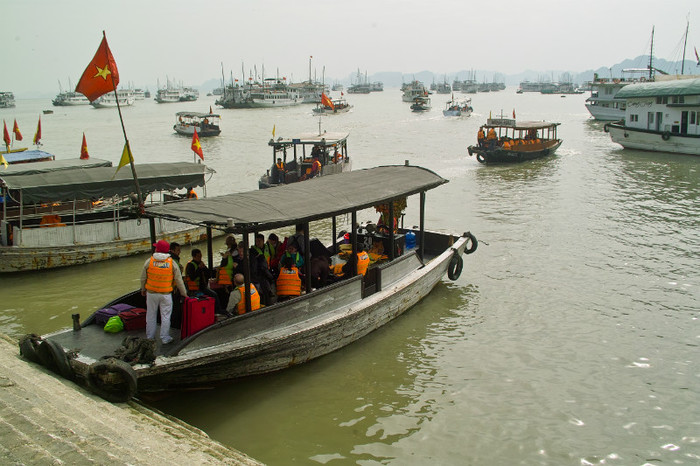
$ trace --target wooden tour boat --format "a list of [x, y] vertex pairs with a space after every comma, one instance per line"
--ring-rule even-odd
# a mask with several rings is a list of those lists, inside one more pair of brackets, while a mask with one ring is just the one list
[[[518, 122], [514, 119], [501, 117], [499, 118], [489, 118], [486, 124], [482, 127], [487, 134], [485, 138], [479, 140], [477, 145], [467, 147], [469, 155], [476, 155], [476, 158], [481, 164], [519, 162], [544, 157], [554, 153], [563, 141], [557, 138], [557, 127], [560, 123], [540, 121], [530, 121]], [[493, 134], [490, 138], [487, 133]]]
[[[315, 289], [307, 282], [301, 296], [250, 312], [250, 299], [246, 303], [249, 312], [221, 319], [182, 340], [179, 329], [172, 327], [170, 333], [174, 341], [166, 346], [147, 339], [143, 329], [108, 334], [96, 322], [95, 313], [80, 324], [78, 315], [73, 315], [73, 327], [44, 336], [28, 335], [20, 340], [20, 352], [26, 359], [40, 363], [62, 376], [87, 386], [98, 395], [115, 402], [124, 401], [139, 393], [199, 387], [226, 380], [284, 369], [324, 355], [350, 344], [402, 314], [427, 295], [446, 274], [455, 281], [462, 271], [462, 255], [476, 250], [477, 241], [471, 233], [456, 235], [429, 231], [424, 228], [426, 192], [448, 181], [424, 168], [406, 165], [380, 167], [318, 178], [273, 189], [238, 193], [164, 206], [147, 207], [144, 214], [151, 219], [184, 222], [242, 236], [244, 269], [248, 271], [249, 234], [303, 224], [305, 242], [304, 261], [307, 276], [311, 276], [311, 263], [315, 257], [335, 255], [340, 250], [361, 244], [384, 249], [381, 256], [369, 268], [364, 276], [350, 273], [351, 277]], [[389, 226], [400, 216], [409, 196], [419, 202], [419, 227], [389, 229], [384, 235], [367, 226], [361, 229], [357, 223], [358, 211], [373, 208], [388, 213]], [[115, 356], [127, 341], [149, 343], [156, 357], [148, 361], [132, 361], [131, 365]], [[327, 248], [309, 234], [322, 234], [324, 238], [345, 238], [344, 232], [337, 232], [336, 220], [349, 214], [352, 221], [349, 245], [334, 239]], [[138, 290], [110, 302], [107, 306], [123, 303], [145, 309], [147, 303]], [[208, 260], [212, 263], [212, 242], [208, 240]], [[244, 289], [251, 289], [247, 277]]]
[[199, 137], [217, 136], [221, 133], [220, 126], [220, 114], [181, 111], [176, 113], [176, 122], [173, 127], [174, 131], [179, 134], [192, 137], [196, 128]]
[[[347, 133], [330, 133], [324, 132], [317, 134], [307, 134], [294, 138], [285, 138], [271, 139], [268, 144], [273, 148], [272, 159], [272, 167], [259, 179], [259, 188], [262, 189], [307, 180], [315, 177], [351, 171], [351, 160], [347, 151]], [[277, 158], [282, 159], [284, 174], [277, 166]], [[316, 158], [320, 164], [320, 169], [314, 169], [314, 162]]]

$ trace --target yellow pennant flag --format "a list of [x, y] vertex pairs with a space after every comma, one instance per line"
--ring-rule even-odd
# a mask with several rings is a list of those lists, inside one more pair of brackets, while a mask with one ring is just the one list
[[133, 162], [133, 157], [131, 153], [127, 144], [125, 143], [124, 149], [121, 158], [114, 176], [116, 176], [116, 175], [121, 168]]
[[273, 138], [275, 137], [275, 133], [276, 125], [273, 125], [272, 134]]
[[0, 164], [4, 165], [4, 166], [6, 170], [9, 164], [8, 163], [2, 154], [0, 154]]

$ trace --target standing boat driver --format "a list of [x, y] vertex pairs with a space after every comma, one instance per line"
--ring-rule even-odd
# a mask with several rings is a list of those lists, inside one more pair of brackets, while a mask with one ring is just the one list
[[277, 175], [277, 180], [278, 184], [284, 184], [285, 180], [285, 165], [281, 158], [277, 158], [277, 160], [275, 164], [275, 167]]
[[198, 196], [194, 190], [194, 188], [192, 187], [188, 187], [187, 189], [186, 198], [189, 199], [198, 199]]
[[174, 263], [169, 253], [170, 249], [169, 242], [160, 239], [155, 245], [155, 253], [145, 262], [141, 275], [141, 294], [146, 297], [147, 308], [146, 321], [146, 338], [155, 339], [157, 323], [157, 313], [160, 309], [161, 322], [160, 337], [162, 344], [169, 344], [174, 340], [170, 335], [170, 322], [173, 305], [172, 294], [175, 285], [182, 296], [186, 296], [187, 292], [179, 269]]
[[494, 129], [495, 128], [489, 128], [486, 139], [487, 141], [488, 147], [491, 148], [495, 147], [498, 138]]
[[478, 141], [478, 145], [483, 147], [485, 143], [486, 135], [482, 125], [479, 129], [477, 137]]

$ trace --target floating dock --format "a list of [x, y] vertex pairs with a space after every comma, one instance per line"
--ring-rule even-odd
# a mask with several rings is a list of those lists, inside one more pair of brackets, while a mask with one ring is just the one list
[[41, 366], [22, 360], [17, 343], [7, 336], [0, 333], [0, 464], [127, 464], [160, 465], [166, 464], [229, 465], [260, 465], [261, 463], [208, 437], [206, 433], [190, 425], [133, 401], [117, 404], [107, 402], [71, 382], [55, 376]]

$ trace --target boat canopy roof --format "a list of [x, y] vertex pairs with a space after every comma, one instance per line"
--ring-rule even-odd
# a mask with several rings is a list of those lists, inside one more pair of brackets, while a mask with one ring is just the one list
[[486, 128], [511, 128], [515, 130], [520, 130], [543, 129], [555, 127], [561, 124], [557, 122], [535, 121], [518, 121], [508, 118], [496, 118], [492, 119], [490, 118], [484, 126]]
[[630, 84], [621, 89], [616, 95], [616, 99], [638, 98], [643, 97], [672, 96], [700, 95], [700, 78], [692, 79], [667, 80], [634, 84]]
[[0, 180], [8, 176], [25, 175], [29, 175], [79, 168], [112, 167], [112, 162], [107, 160], [92, 158], [87, 159], [74, 158], [70, 159], [63, 159], [38, 162], [32, 162], [10, 165], [5, 169], [0, 171]]
[[38, 150], [23, 150], [7, 153], [3, 153], [3, 156], [9, 164], [45, 160], [50, 160], [55, 158], [54, 155], [44, 151]]
[[269, 143], [270, 146], [286, 146], [298, 144], [305, 145], [313, 145], [332, 146], [345, 141], [349, 137], [349, 133], [337, 132], [325, 132], [321, 134], [310, 133], [308, 134], [303, 134], [295, 138], [284, 138], [280, 137], [277, 139], [271, 139]]
[[449, 181], [429, 170], [415, 166], [383, 166], [318, 177], [307, 181], [241, 193], [236, 193], [163, 206], [147, 206], [146, 215], [225, 230], [232, 234], [266, 230], [341, 215], [388, 202], [392, 200], [432, 189]]
[[[115, 174], [115, 167], [97, 167], [95, 168], [77, 168], [23, 175], [0, 177], [3, 187], [9, 189], [13, 198], [19, 200], [18, 194], [21, 194], [22, 203], [27, 204], [44, 202], [71, 201], [75, 199], [96, 199], [114, 196], [126, 196], [136, 191], [130, 167], [124, 167]], [[202, 164], [183, 162], [174, 163], [157, 163], [136, 165], [136, 172], [142, 193], [164, 190], [179, 189], [205, 185], [205, 173], [213, 173], [213, 170]]]
[[209, 118], [211, 117], [220, 118], [219, 114], [208, 113], [196, 112], [184, 111], [180, 111], [182, 112], [177, 112], [176, 115], [178, 117], [203, 118]]

